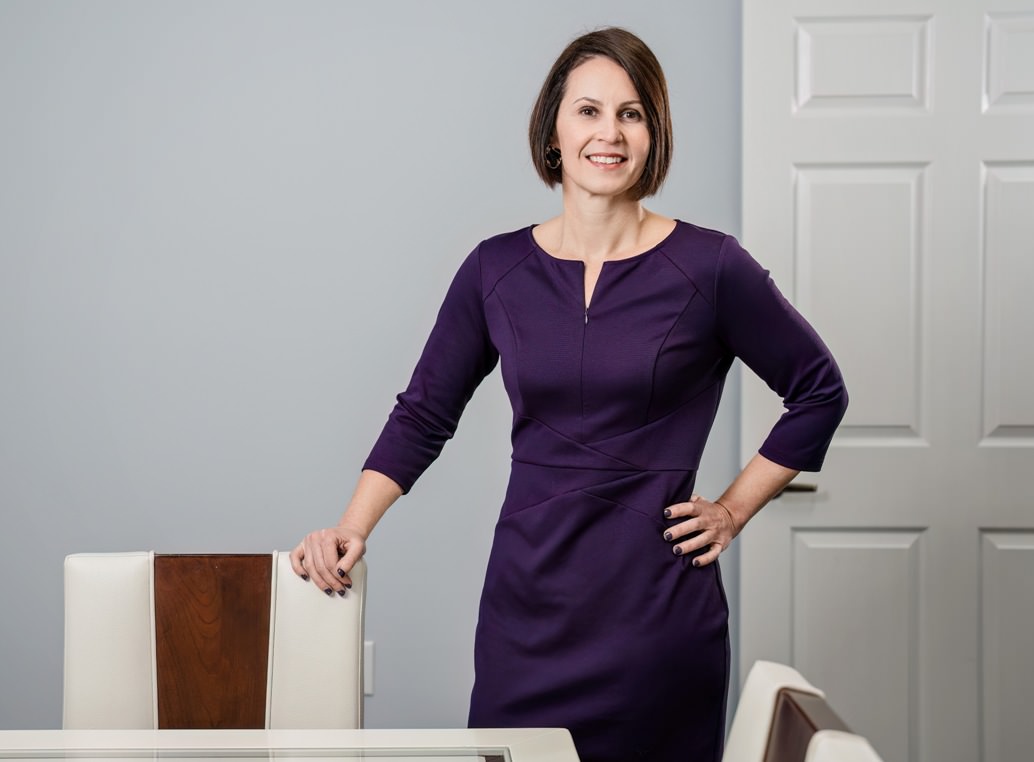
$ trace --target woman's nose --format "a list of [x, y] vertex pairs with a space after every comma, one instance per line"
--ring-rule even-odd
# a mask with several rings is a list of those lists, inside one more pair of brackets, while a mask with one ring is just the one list
[[599, 138], [607, 142], [614, 143], [620, 142], [622, 135], [620, 127], [621, 127], [619, 120], [615, 117], [605, 118], [600, 122], [598, 133]]

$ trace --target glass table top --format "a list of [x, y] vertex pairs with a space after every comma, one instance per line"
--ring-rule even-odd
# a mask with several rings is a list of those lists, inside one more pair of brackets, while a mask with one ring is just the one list
[[576, 762], [578, 757], [569, 732], [558, 728], [488, 729], [346, 729], [208, 730], [0, 730], [0, 762], [351, 762], [356, 759], [377, 762]]
[[374, 760], [378, 762], [406, 762], [414, 760], [421, 762], [513, 762], [507, 747], [483, 748], [438, 748], [416, 749], [412, 748], [340, 749], [278, 749], [265, 751], [217, 749], [184, 750], [178, 749], [129, 750], [125, 749], [62, 749], [0, 750], [0, 761], [21, 762], [41, 762], [47, 760], [87, 760], [94, 762], [350, 762], [356, 760]]
[[0, 750], [0, 761], [21, 762], [41, 762], [47, 760], [88, 760], [92, 762], [350, 762], [356, 760], [371, 760], [380, 762], [513, 762], [509, 750], [504, 747], [489, 748], [436, 748], [432, 749], [396, 748], [315, 750], [311, 749], [279, 749], [266, 751], [213, 749], [190, 750], [56, 749], [21, 750]]
[[348, 749], [316, 752], [309, 750], [279, 750], [263, 753], [247, 752], [228, 752], [224, 750], [166, 751], [156, 750], [151, 752], [111, 750], [46, 750], [0, 751], [0, 760], [15, 762], [38, 762], [46, 760], [88, 760], [92, 762], [314, 762], [351, 762], [355, 760], [374, 760], [378, 762], [514, 762], [506, 748], [492, 749]]
[[522, 728], [514, 729], [396, 729], [318, 730], [0, 730], [0, 762], [351, 762], [356, 759], [377, 762], [576, 762], [578, 757], [569, 733], [563, 729]]

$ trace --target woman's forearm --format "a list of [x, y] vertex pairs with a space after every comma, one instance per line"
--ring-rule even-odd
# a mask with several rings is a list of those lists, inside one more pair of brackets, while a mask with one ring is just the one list
[[757, 514], [771, 499], [777, 495], [798, 475], [799, 471], [784, 467], [772, 461], [760, 454], [756, 454], [731, 484], [715, 502], [721, 505], [729, 512], [738, 534], [751, 518]]
[[338, 524], [339, 527], [347, 528], [358, 533], [367, 538], [388, 509], [403, 493], [401, 488], [394, 480], [379, 472], [371, 470], [363, 470], [351, 499]]

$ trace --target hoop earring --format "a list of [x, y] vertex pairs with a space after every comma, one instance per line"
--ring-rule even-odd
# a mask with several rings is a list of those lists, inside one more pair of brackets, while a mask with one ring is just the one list
[[558, 170], [562, 163], [562, 157], [559, 149], [554, 146], [547, 146], [544, 153], [546, 166], [551, 170]]

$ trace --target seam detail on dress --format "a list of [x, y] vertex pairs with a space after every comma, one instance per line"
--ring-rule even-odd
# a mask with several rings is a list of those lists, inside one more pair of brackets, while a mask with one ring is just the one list
[[694, 289], [698, 293], [703, 293], [695, 278], [685, 271], [674, 258], [665, 251], [660, 252], [664, 257]]
[[579, 490], [579, 492], [593, 498], [609, 503], [634, 514], [654, 524], [658, 527], [662, 529], [666, 526], [664, 522], [659, 519], [653, 519], [647, 514], [619, 501], [592, 493], [588, 489], [584, 488]]
[[[482, 300], [483, 303], [495, 292], [498, 285], [504, 278], [508, 276], [525, 261], [534, 251], [530, 249], [508, 268], [495, 279], [487, 293], [484, 290], [483, 276], [482, 279], [482, 289], [483, 293]], [[482, 253], [481, 252], [481, 244], [478, 245], [478, 259], [479, 271], [482, 267], [481, 262]]]
[[731, 237], [726, 236], [721, 245], [715, 266], [714, 291], [714, 296], [713, 307], [715, 318], [715, 331], [718, 338], [722, 345], [731, 353], [735, 355], [725, 334], [720, 316], [718, 301], [719, 281], [721, 277], [726, 257], [726, 246]]
[[600, 450], [589, 443], [583, 442], [555, 429], [539, 419], [521, 413], [517, 418], [533, 422], [552, 432], [562, 439], [566, 440], [595, 453], [610, 460], [627, 465], [630, 470], [643, 470], [640, 466], [629, 462], [621, 458], [611, 455]]
[[662, 416], [634, 429], [630, 429], [620, 433], [602, 439], [596, 440], [597, 445], [623, 437], [632, 433], [656, 424], [680, 412], [682, 409], [696, 401], [699, 397], [715, 387], [720, 382], [717, 381], [703, 388], [699, 392], [688, 399]]
[[699, 292], [695, 289], [693, 294], [667, 331], [656, 352], [651, 371], [650, 398], [646, 407], [646, 421], [643, 425], [648, 425], [651, 421], [651, 413], [656, 386], [657, 374], [657, 366], [661, 355], [672, 333], [680, 322]]
[[633, 514], [638, 517], [655, 524], [662, 529], [665, 525], [662, 521], [651, 519], [648, 515], [625, 504], [593, 493], [584, 488], [579, 488], [555, 494], [535, 503], [525, 506], [501, 516], [499, 520], [500, 524], [518, 516], [529, 510], [541, 507], [553, 500], [562, 497], [574, 495], [581, 495], [613, 505]]
[[[519, 351], [516, 332], [511, 318], [509, 314], [504, 301], [500, 298], [496, 297], [497, 302], [509, 328], [514, 352], [514, 358], [513, 367], [517, 367], [516, 359]], [[515, 382], [519, 388], [520, 383], [519, 376], [515, 375]], [[483, 305], [487, 303], [487, 297]], [[500, 353], [500, 365], [502, 355]]]
[[719, 250], [715, 265], [715, 274], [713, 286], [713, 295], [712, 306], [717, 316], [719, 310], [718, 299], [718, 283], [721, 277], [722, 270], [726, 256], [726, 247], [730, 236], [726, 236], [723, 240]]
[[511, 462], [520, 464], [544, 468], [551, 468], [563, 470], [593, 471], [603, 472], [626, 473], [688, 473], [698, 470], [694, 468], [676, 468], [656, 467], [652, 466], [648, 468], [636, 467], [631, 466], [627, 468], [590, 466], [582, 464], [574, 465], [551, 463], [543, 463], [511, 456]]

